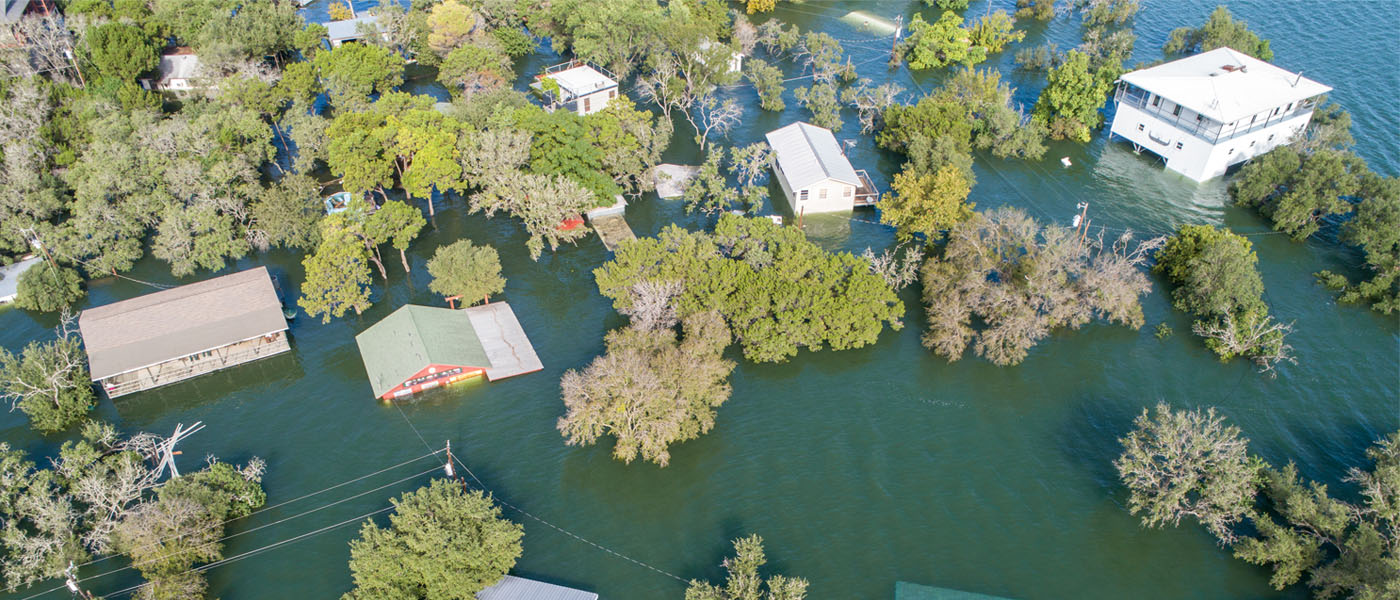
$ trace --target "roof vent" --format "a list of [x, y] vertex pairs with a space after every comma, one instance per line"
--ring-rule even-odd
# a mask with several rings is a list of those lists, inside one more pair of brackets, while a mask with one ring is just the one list
[[1231, 64], [1221, 65], [1221, 69], [1228, 72], [1232, 72], [1238, 69], [1242, 70], [1241, 68]]

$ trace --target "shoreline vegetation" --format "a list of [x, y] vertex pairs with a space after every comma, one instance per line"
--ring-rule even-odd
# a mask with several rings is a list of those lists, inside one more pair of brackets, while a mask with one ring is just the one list
[[[1136, 329], [1147, 325], [1140, 299], [1165, 282], [1174, 308], [1195, 318], [1190, 331], [1223, 361], [1245, 357], [1266, 374], [1299, 362], [1287, 340], [1293, 323], [1271, 312], [1250, 240], [1223, 227], [1194, 224], [1142, 241], [1040, 222], [1012, 208], [976, 209], [974, 152], [1039, 162], [1051, 140], [1085, 144], [1102, 133], [1105, 106], [1133, 51], [1138, 0], [1017, 0], [1015, 10], [963, 16], [968, 0], [927, 0], [891, 53], [890, 67], [946, 73], [938, 89], [916, 98], [897, 85], [861, 77], [838, 38], [765, 17], [781, 0], [575, 0], [542, 4], [513, 0], [380, 1], [352, 43], [329, 40], [326, 26], [305, 23], [292, 2], [70, 0], [56, 13], [23, 16], [3, 53], [0, 86], [0, 263], [40, 252], [46, 260], [19, 277], [17, 307], [62, 316], [54, 335], [0, 355], [0, 396], [25, 414], [36, 432], [65, 438], [48, 468], [0, 442], [0, 574], [10, 591], [73, 574], [72, 569], [123, 554], [142, 576], [141, 599], [203, 599], [208, 587], [200, 568], [223, 560], [224, 531], [265, 505], [262, 459], [237, 466], [211, 458], [202, 470], [163, 480], [162, 439], [88, 419], [97, 402], [71, 309], [86, 298], [85, 280], [128, 273], [148, 252], [180, 279], [210, 272], [271, 248], [300, 252], [306, 277], [295, 303], [322, 323], [370, 308], [376, 284], [410, 274], [408, 255], [445, 193], [463, 197], [471, 214], [508, 217], [528, 234], [522, 251], [536, 261], [590, 235], [582, 214], [654, 190], [653, 170], [673, 140], [673, 115], [699, 148], [699, 174], [684, 187], [685, 210], [705, 216], [700, 231], [670, 225], [655, 236], [629, 240], [593, 272], [598, 290], [629, 323], [606, 334], [604, 354], [562, 375], [557, 429], [566, 445], [590, 446], [611, 437], [614, 459], [668, 465], [677, 449], [717, 427], [739, 363], [782, 363], [810, 352], [862, 349], [903, 324], [902, 288], [918, 283], [924, 311], [923, 346], [951, 363], [971, 352], [999, 367], [1013, 368], [1045, 339], [1099, 320]], [[1348, 471], [1352, 502], [1248, 453], [1247, 440], [1212, 409], [1160, 406], [1138, 416], [1115, 463], [1132, 513], [1151, 529], [1193, 518], [1241, 560], [1271, 569], [1276, 590], [1304, 582], [1317, 597], [1383, 598], [1400, 593], [1400, 432], [1385, 436], [1366, 454], [1374, 465]], [[1229, 196], [1299, 242], [1325, 231], [1363, 252], [1367, 279], [1321, 270], [1318, 283], [1387, 316], [1400, 309], [1400, 182], [1372, 171], [1352, 150], [1349, 115], [1326, 104], [1299, 138], [1249, 161], [1229, 182]], [[904, 159], [878, 209], [898, 245], [858, 255], [824, 250], [797, 228], [757, 217], [768, 202], [768, 144], [725, 145], [747, 110], [783, 111], [788, 82], [802, 79], [789, 95], [817, 126], [838, 130], [854, 114], [864, 134]], [[468, 598], [503, 579], [524, 552], [522, 526], [504, 518], [496, 498], [452, 479], [436, 479], [393, 500], [386, 526], [369, 519], [348, 549], [354, 587], [342, 598]], [[513, 86], [516, 64], [546, 42], [559, 55], [604, 68], [624, 84], [601, 111], [547, 110]], [[497, 248], [464, 238], [438, 248], [427, 266], [431, 291], [471, 306], [506, 291]], [[762, 537], [734, 539], [724, 586], [690, 579], [686, 600], [801, 600], [808, 580], [759, 572], [766, 562]], [[1078, 47], [1020, 47], [1014, 63], [1047, 83], [1032, 107], [1019, 106], [1001, 72], [976, 66], [1026, 38], [1026, 28], [1057, 18], [1078, 19], [1084, 29]], [[1168, 59], [1226, 46], [1268, 61], [1271, 45], [1220, 6], [1199, 26], [1173, 29], [1162, 53]], [[451, 103], [403, 90], [409, 64], [433, 69]], [[751, 84], [757, 105], [744, 107], [722, 90]], [[193, 71], [173, 74], [162, 57], [196, 56]], [[345, 210], [326, 215], [331, 190], [351, 195]], [[331, 1], [333, 21], [357, 16], [348, 2]], [[181, 93], [152, 91], [179, 76]], [[540, 86], [559, 96], [559, 83], [544, 77]], [[403, 274], [384, 262], [397, 249]]]

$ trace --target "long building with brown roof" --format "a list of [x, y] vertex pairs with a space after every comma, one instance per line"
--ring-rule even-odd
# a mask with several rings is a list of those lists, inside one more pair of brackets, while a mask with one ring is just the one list
[[99, 382], [110, 398], [178, 382], [202, 374], [288, 351], [287, 326], [280, 301], [266, 267], [259, 267], [86, 310], [80, 314], [79, 326], [87, 353], [92, 381]]

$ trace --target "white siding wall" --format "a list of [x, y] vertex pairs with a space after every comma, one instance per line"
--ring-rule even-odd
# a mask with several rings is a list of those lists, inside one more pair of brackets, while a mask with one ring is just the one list
[[[809, 195], [805, 201], [800, 199], [801, 189], [795, 195], [798, 199], [794, 204], [794, 214], [805, 214], [832, 212], [850, 212], [854, 207], [854, 196], [855, 186], [834, 180], [828, 179], [805, 188]], [[823, 191], [827, 192], [824, 199], [821, 195]]]
[[[580, 115], [592, 114], [603, 110], [607, 105], [610, 99], [615, 96], [617, 92], [617, 87], [578, 97], [574, 103], [575, 112]], [[587, 107], [585, 110], [585, 100], [587, 100]]]
[[[1214, 144], [1181, 129], [1132, 105], [1119, 104], [1110, 132], [1128, 140], [1165, 159], [1167, 167], [1197, 181], [1204, 181], [1224, 174], [1231, 165], [1244, 161], [1286, 143], [1308, 124], [1312, 112], [1303, 113], [1251, 133]], [[1194, 113], [1183, 108], [1183, 121], [1194, 119]], [[1167, 100], [1168, 110], [1173, 105]]]

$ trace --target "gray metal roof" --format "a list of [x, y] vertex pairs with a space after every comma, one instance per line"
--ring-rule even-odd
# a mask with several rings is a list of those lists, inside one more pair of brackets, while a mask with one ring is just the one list
[[17, 294], [18, 282], [19, 277], [30, 268], [40, 262], [41, 258], [36, 256], [0, 267], [0, 304], [14, 299]]
[[327, 31], [327, 38], [332, 41], [342, 41], [361, 38], [365, 35], [359, 31], [359, 24], [363, 23], [377, 27], [377, 17], [373, 15], [367, 15], [352, 19], [337, 21], [333, 21], [325, 24]]
[[285, 330], [287, 326], [277, 294], [266, 267], [251, 269], [86, 310], [79, 316], [79, 327], [89, 359], [92, 380], [97, 381], [111, 376]]
[[805, 122], [797, 122], [768, 133], [766, 137], [779, 167], [779, 175], [784, 177], [792, 190], [799, 190], [828, 179], [832, 179], [859, 187], [861, 182], [831, 131]]
[[16, 22], [20, 19], [30, 3], [30, 0], [4, 0], [4, 8], [3, 13], [0, 13], [0, 23], [12, 23]]
[[598, 600], [598, 594], [518, 577], [507, 575], [501, 582], [477, 593], [476, 600]]

